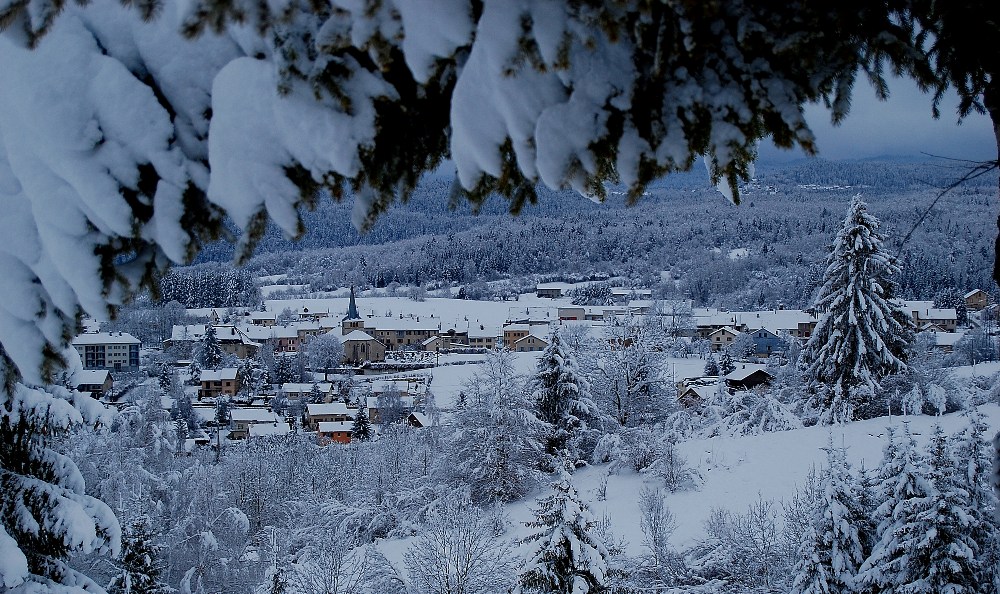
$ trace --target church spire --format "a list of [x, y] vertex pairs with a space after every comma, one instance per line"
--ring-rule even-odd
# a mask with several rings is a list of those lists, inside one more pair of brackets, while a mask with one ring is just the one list
[[357, 308], [355, 297], [354, 287], [352, 284], [350, 292], [350, 297], [349, 306], [347, 314], [343, 319], [344, 321], [348, 320], [361, 319]]

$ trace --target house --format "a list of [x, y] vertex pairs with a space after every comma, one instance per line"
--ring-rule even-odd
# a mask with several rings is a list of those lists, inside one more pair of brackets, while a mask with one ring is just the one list
[[787, 350], [788, 346], [782, 338], [773, 332], [764, 328], [759, 328], [758, 330], [747, 330], [754, 343], [754, 355], [758, 357], [768, 357], [774, 354], [783, 353]]
[[234, 396], [238, 393], [240, 385], [238, 368], [223, 368], [216, 370], [202, 370], [200, 378], [201, 385], [198, 391], [198, 399], [209, 398], [215, 398], [221, 396]]
[[432, 425], [431, 420], [425, 413], [415, 411], [410, 413], [406, 420], [406, 421], [411, 427], [418, 428], [428, 427]]
[[563, 292], [567, 287], [567, 285], [563, 283], [545, 283], [536, 285], [536, 296], [539, 298], [558, 298], [563, 296]]
[[285, 436], [292, 432], [289, 422], [275, 422], [270, 424], [266, 423], [258, 423], [250, 424], [247, 428], [247, 438], [264, 437]]
[[765, 366], [750, 364], [741, 364], [738, 368], [725, 376], [725, 381], [728, 388], [732, 391], [745, 390], [749, 390], [757, 386], [768, 383], [773, 380], [773, 376], [763, 368]]
[[281, 417], [275, 413], [269, 410], [261, 408], [234, 408], [229, 411], [230, 421], [230, 428], [229, 439], [245, 439], [250, 433], [250, 427], [258, 424], [271, 426], [283, 424], [287, 427], [287, 422]]
[[511, 350], [518, 352], [523, 352], [542, 351], [549, 345], [547, 328], [540, 326], [534, 326], [530, 329], [529, 334], [515, 341]]
[[973, 311], [980, 311], [986, 308], [989, 304], [989, 295], [984, 291], [980, 289], [975, 289], [965, 294], [964, 298], [967, 309]]
[[677, 402], [686, 408], [700, 408], [703, 404], [711, 399], [719, 389], [720, 383], [720, 378], [713, 376], [689, 378], [678, 383]]
[[567, 306], [557, 308], [557, 315], [560, 320], [585, 320], [586, 310], [583, 306]]
[[935, 308], [933, 301], [917, 301], [908, 300], [894, 302], [904, 312], [911, 316], [912, 321], [917, 328], [921, 328], [928, 323], [932, 324], [948, 332], [954, 332], [957, 328], [957, 311], [953, 308]]
[[315, 383], [282, 383], [281, 390], [288, 399], [304, 401], [311, 399], [312, 391], [314, 386], [319, 390], [325, 400], [329, 398], [333, 390], [333, 384], [328, 382], [319, 382]]
[[440, 336], [434, 336], [427, 339], [421, 343], [421, 350], [428, 352], [440, 353], [442, 349], [448, 348], [452, 345]]
[[333, 402], [329, 403], [311, 403], [306, 406], [306, 417], [309, 429], [317, 430], [320, 423], [329, 422], [345, 422], [352, 421], [357, 413], [358, 409], [343, 402]]
[[513, 350], [516, 342], [521, 339], [527, 337], [530, 333], [532, 327], [528, 324], [508, 324], [503, 327], [503, 344], [509, 349]]
[[72, 341], [72, 345], [79, 353], [84, 369], [91, 370], [108, 369], [106, 370], [131, 372], [139, 370], [139, 354], [142, 342], [128, 333], [120, 332], [107, 333], [99, 332], [79, 335]]
[[102, 370], [78, 370], [72, 377], [72, 382], [75, 389], [80, 392], [90, 393], [92, 397], [99, 399], [105, 395], [111, 393], [113, 389], [113, 379], [110, 373], [106, 368]]
[[277, 315], [273, 312], [252, 312], [249, 317], [252, 325], [267, 327], [275, 326]]
[[353, 421], [344, 421], [342, 422], [322, 422], [318, 424], [317, 431], [317, 441], [322, 445], [333, 443], [347, 444], [351, 442], [353, 427]]
[[469, 346], [472, 348], [480, 348], [490, 350], [494, 349], [498, 341], [499, 331], [495, 327], [487, 329], [484, 324], [479, 324], [478, 328], [469, 326], [468, 335]]
[[652, 300], [652, 289], [647, 289], [620, 287], [613, 287], [610, 291], [610, 297], [614, 303], [625, 304], [632, 300], [637, 299]]
[[[220, 345], [224, 352], [235, 355], [242, 360], [254, 356], [262, 344], [255, 341], [244, 330], [232, 325], [213, 325]], [[165, 350], [175, 347], [180, 347], [190, 352], [198, 342], [203, 341], [207, 326], [203, 324], [193, 324], [191, 325], [177, 325], [173, 326], [170, 338], [164, 341], [163, 346]]]
[[741, 333], [733, 328], [727, 326], [714, 331], [709, 334], [708, 338], [711, 342], [711, 347], [713, 351], [720, 351], [731, 345]]
[[373, 362], [380, 362], [385, 361], [386, 345], [365, 332], [360, 330], [354, 330], [348, 334], [340, 337], [342, 343], [344, 348], [344, 360], [351, 363], [358, 364], [368, 361]]

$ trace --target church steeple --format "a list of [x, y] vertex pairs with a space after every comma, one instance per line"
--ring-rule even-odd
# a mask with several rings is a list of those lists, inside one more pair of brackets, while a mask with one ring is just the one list
[[358, 311], [356, 303], [355, 296], [354, 286], [352, 284], [350, 292], [350, 298], [348, 311], [346, 316], [341, 321], [356, 320], [361, 318]]

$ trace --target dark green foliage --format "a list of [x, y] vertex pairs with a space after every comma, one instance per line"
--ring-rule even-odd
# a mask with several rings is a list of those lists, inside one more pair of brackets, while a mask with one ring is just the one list
[[161, 581], [162, 566], [158, 558], [163, 547], [154, 544], [154, 536], [151, 532], [148, 518], [141, 518], [134, 521], [123, 530], [121, 557], [113, 562], [118, 572], [108, 588], [108, 594], [166, 594], [172, 590], [168, 585]]

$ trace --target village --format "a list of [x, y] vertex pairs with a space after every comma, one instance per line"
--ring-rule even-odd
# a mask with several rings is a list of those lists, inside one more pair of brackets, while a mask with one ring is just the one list
[[[383, 424], [403, 421], [416, 429], [440, 422], [440, 411], [452, 410], [470, 375], [488, 352], [503, 347], [517, 356], [521, 373], [531, 373], [538, 355], [548, 346], [553, 332], [614, 342], [627, 347], [629, 327], [651, 328], [671, 345], [662, 354], [663, 381], [675, 388], [678, 404], [693, 409], [721, 388], [733, 392], [766, 386], [791, 349], [798, 349], [807, 341], [819, 320], [814, 312], [792, 309], [733, 311], [695, 307], [688, 301], [655, 300], [651, 289], [618, 287], [611, 290], [610, 305], [595, 306], [574, 305], [569, 297], [574, 285], [563, 283], [539, 283], [534, 294], [520, 295], [517, 304], [440, 298], [417, 301], [398, 297], [358, 296], [352, 287], [347, 297], [267, 300], [262, 311], [202, 309], [187, 312], [204, 323], [176, 325], [162, 344], [145, 345], [128, 333], [89, 331], [73, 340], [84, 368], [72, 378], [76, 388], [118, 406], [129, 400], [116, 385], [116, 376], [149, 376], [145, 381], [157, 382], [156, 362], [170, 361], [170, 373], [178, 375], [200, 426], [189, 438], [188, 449], [261, 436], [285, 435], [297, 431], [314, 433], [318, 443], [349, 443], [360, 410], [376, 432]], [[916, 331], [934, 350], [949, 354], [967, 333], [995, 320], [995, 308], [984, 291], [973, 290], [964, 295], [966, 309], [961, 317], [956, 308], [935, 308], [933, 301], [900, 301], [896, 304], [911, 320]], [[246, 363], [267, 353], [275, 362], [287, 362], [305, 351], [316, 336], [340, 343], [339, 359], [321, 368], [307, 365], [293, 382], [274, 378], [249, 390]], [[228, 363], [201, 369], [191, 359], [205, 341], [210, 332]], [[176, 408], [174, 399], [164, 398], [164, 409]], [[220, 402], [225, 402], [226, 412], [220, 417]]]

